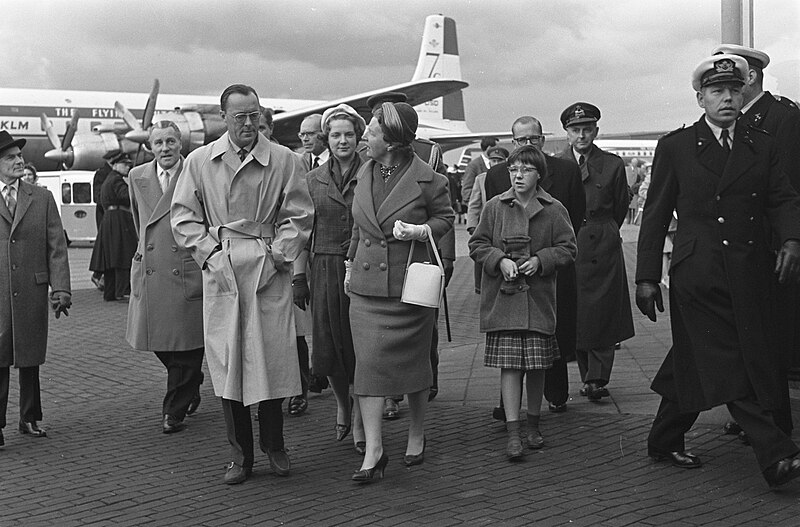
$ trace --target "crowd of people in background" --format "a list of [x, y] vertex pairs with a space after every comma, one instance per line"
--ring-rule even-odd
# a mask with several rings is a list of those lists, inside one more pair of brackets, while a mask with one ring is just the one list
[[[407, 401], [409, 426], [403, 463], [409, 468], [426, 462], [425, 409], [438, 393], [438, 310], [402, 300], [408, 262], [430, 259], [425, 245], [432, 242], [441, 255], [444, 287], [449, 283], [455, 258], [455, 225], [465, 213], [469, 253], [474, 262], [474, 291], [480, 295], [480, 331], [486, 334], [484, 365], [500, 369], [500, 404], [492, 413], [507, 427], [506, 457], [513, 461], [546, 444], [541, 418], [542, 398], [554, 414], [568, 410], [567, 362], [577, 360], [582, 395], [594, 403], [608, 397], [616, 350], [635, 334], [620, 230], [625, 223], [640, 225], [635, 283], [637, 307], [653, 321], [663, 309], [662, 284], [669, 290], [673, 345], [651, 387], [663, 397], [647, 442], [649, 456], [681, 468], [698, 468], [702, 461], [685, 449], [684, 437], [700, 411], [725, 403], [735, 419], [728, 427], [751, 443], [766, 482], [774, 488], [800, 476], [800, 460], [793, 441], [786, 375], [800, 311], [800, 224], [799, 169], [800, 112], [794, 104], [763, 91], [761, 81], [770, 57], [748, 47], [722, 46], [695, 68], [691, 83], [704, 116], [696, 123], [663, 136], [651, 165], [632, 158], [627, 171], [623, 159], [596, 146], [602, 110], [587, 101], [568, 104], [559, 117], [570, 146], [553, 157], [542, 152], [546, 139], [539, 119], [523, 114], [511, 124], [512, 152], [487, 136], [461, 176], [445, 167], [439, 145], [416, 137], [419, 116], [401, 92], [371, 97], [369, 122], [345, 103], [305, 118], [298, 131], [299, 153], [272, 141], [273, 115], [250, 86], [235, 83], [224, 90], [219, 101], [226, 134], [182, 157], [180, 128], [161, 120], [148, 131], [153, 161], [135, 168], [128, 155], [116, 151], [94, 178], [98, 233], [91, 260], [92, 280], [108, 302], [128, 302], [127, 340], [134, 349], [154, 353], [168, 372], [160, 424], [164, 434], [180, 433], [199, 405], [205, 357], [215, 395], [221, 399], [231, 458], [222, 481], [233, 486], [249, 479], [255, 462], [251, 405], [257, 408], [259, 446], [276, 476], [288, 476], [292, 470], [283, 430], [283, 401], [290, 416], [301, 416], [308, 407], [308, 392], [331, 387], [336, 401], [330, 437], [340, 442], [350, 436], [362, 463], [349, 477], [361, 485], [382, 479], [388, 464], [381, 421], [400, 417], [400, 402]], [[45, 253], [11, 253], [0, 268], [3, 281], [13, 283], [16, 264], [41, 261], [49, 280], [31, 276], [29, 312], [44, 312], [48, 299], [57, 317], [71, 306], [66, 250], [52, 196], [36, 186], [36, 169], [22, 162], [23, 141], [0, 131], [1, 237], [7, 241], [23, 236], [42, 243]], [[47, 335], [24, 342], [22, 324], [11, 314], [21, 300], [15, 293], [0, 303], [0, 320], [8, 329], [0, 340], [0, 418], [5, 425], [9, 365], [20, 368], [21, 432], [42, 437], [37, 366], [43, 363]], [[47, 318], [29, 321], [40, 335]]]

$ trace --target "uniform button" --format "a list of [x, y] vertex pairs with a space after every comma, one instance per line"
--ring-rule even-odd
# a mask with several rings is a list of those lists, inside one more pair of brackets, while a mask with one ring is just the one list
[[754, 245], [754, 241], [753, 240], [749, 240], [748, 239], [747, 244], [751, 246]]
[[17, 297], [18, 296], [18, 292], [13, 292], [13, 297]]
[[16, 270], [17, 269], [17, 265], [16, 264], [12, 264], [11, 268], [12, 270]]
[[152, 244], [148, 244], [146, 247], [146, 248], [148, 251], [152, 251], [154, 248], [154, 246]]
[[386, 241], [382, 239], [380, 243], [381, 247], [385, 248], [387, 245]]
[[173, 245], [171, 247], [171, 251], [173, 252], [177, 252], [178, 249], [177, 246]]
[[176, 269], [172, 269], [173, 276], [174, 275], [179, 275], [179, 271]]
[[720, 201], [721, 197], [718, 195], [716, 196], [715, 197], [716, 201]]
[[721, 224], [725, 223], [725, 221], [724, 217], [720, 217], [722, 216], [718, 217], [717, 221]]
[[365, 262], [362, 267], [366, 270], [369, 270], [370, 266], [371, 265], [367, 262]]
[[596, 188], [600, 189], [601, 187], [602, 189], [602, 185], [598, 183], [596, 184]]
[[385, 271], [387, 269], [387, 265], [384, 263], [380, 263], [379, 267], [381, 271]]
[[147, 268], [146, 270], [146, 274], [148, 275], [152, 275], [154, 271], [152, 268]]
[[729, 246], [729, 241], [727, 240], [723, 240], [722, 243], [725, 246]]
[[16, 241], [17, 240], [13, 239], [11, 241], [12, 245], [14, 243], [16, 243]]
[[340, 221], [346, 221], [347, 219], [348, 218], [344, 215], [343, 215], [341, 216], [340, 217]]
[[752, 199], [753, 198], [757, 198], [758, 196], [759, 195], [755, 192], [751, 194]]
[[364, 244], [364, 245], [368, 247], [371, 246], [371, 241], [369, 239], [365, 239]]
[[748, 219], [751, 221], [754, 221], [754, 216], [752, 216]]

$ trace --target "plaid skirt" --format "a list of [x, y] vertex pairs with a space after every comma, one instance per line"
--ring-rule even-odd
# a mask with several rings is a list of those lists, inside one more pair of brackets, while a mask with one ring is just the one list
[[484, 366], [525, 371], [548, 369], [552, 367], [554, 361], [560, 359], [560, 353], [557, 341], [554, 335], [547, 335], [533, 331], [499, 331], [487, 333], [486, 340]]

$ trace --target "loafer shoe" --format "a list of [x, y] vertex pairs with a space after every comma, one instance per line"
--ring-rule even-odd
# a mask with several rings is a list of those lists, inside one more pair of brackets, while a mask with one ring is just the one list
[[279, 450], [267, 450], [267, 455], [269, 459], [270, 468], [271, 468], [275, 475], [284, 477], [289, 475], [290, 472], [291, 464], [288, 454], [283, 448]]
[[543, 448], [544, 444], [544, 440], [539, 430], [529, 430], [526, 436], [527, 443], [529, 448], [536, 450]]
[[163, 433], [168, 434], [180, 432], [186, 428], [186, 424], [174, 417], [168, 414], [163, 416], [162, 429]]
[[567, 409], [567, 405], [566, 403], [558, 404], [548, 403], [548, 407], [550, 412], [555, 413], [562, 413], [566, 411]]
[[227, 466], [227, 469], [224, 478], [224, 484], [233, 485], [242, 483], [248, 479], [252, 473], [252, 468], [248, 467], [243, 467], [231, 461]]
[[686, 451], [682, 451], [662, 452], [648, 447], [648, 455], [656, 461], [667, 461], [671, 462], [673, 466], [680, 468], [692, 469], [701, 467], [702, 465], [700, 458]]
[[46, 431], [38, 427], [37, 423], [35, 421], [27, 422], [19, 421], [19, 431], [24, 434], [28, 434], [34, 437], [46, 437]]
[[201, 401], [201, 397], [199, 393], [196, 393], [189, 404], [186, 411], [186, 415], [193, 415], [197, 410], [199, 406]]
[[794, 458], [785, 458], [763, 471], [763, 476], [771, 488], [775, 488], [787, 483], [800, 476], [800, 459]]

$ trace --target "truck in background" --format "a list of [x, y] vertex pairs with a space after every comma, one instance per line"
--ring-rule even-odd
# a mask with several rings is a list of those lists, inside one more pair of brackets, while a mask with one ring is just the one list
[[97, 234], [95, 215], [96, 204], [93, 200], [93, 193], [92, 188], [94, 171], [72, 170], [64, 170], [62, 171], [44, 171], [38, 172], [38, 184], [48, 189], [53, 195], [58, 207], [68, 245], [75, 242], [94, 244]]

